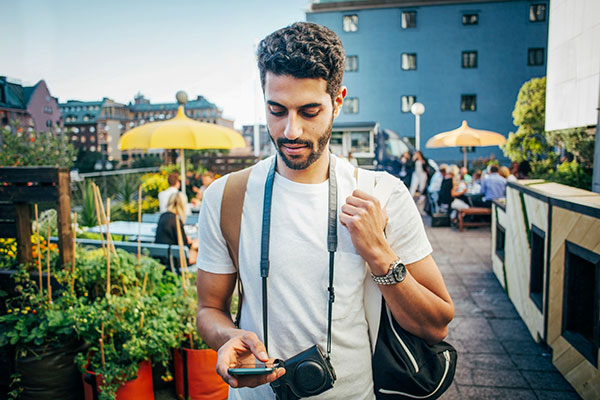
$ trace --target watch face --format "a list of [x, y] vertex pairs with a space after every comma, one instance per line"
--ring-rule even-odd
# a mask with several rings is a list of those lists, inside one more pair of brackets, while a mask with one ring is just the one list
[[406, 273], [405, 265], [400, 263], [394, 267], [393, 272], [394, 279], [398, 282], [402, 282], [404, 280]]

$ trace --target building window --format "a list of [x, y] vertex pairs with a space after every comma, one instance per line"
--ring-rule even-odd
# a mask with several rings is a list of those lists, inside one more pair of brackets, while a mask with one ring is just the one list
[[358, 98], [347, 98], [344, 102], [344, 107], [343, 105], [344, 113], [347, 114], [357, 114], [358, 112]]
[[354, 32], [358, 31], [358, 15], [344, 15], [343, 18], [343, 31], [346, 32]]
[[52, 127], [52, 122], [51, 120], [47, 120], [46, 122], [46, 126], [48, 127]]
[[562, 336], [583, 356], [597, 368], [598, 364], [598, 349], [600, 345], [600, 255], [568, 241], [565, 241], [565, 265], [562, 322]]
[[477, 68], [478, 51], [463, 51], [462, 54], [462, 68]]
[[467, 14], [463, 14], [462, 17], [462, 25], [478, 25], [478, 14], [476, 13], [469, 13]]
[[542, 301], [543, 289], [544, 265], [545, 233], [535, 225], [532, 225], [531, 233], [531, 248], [530, 271], [529, 296], [541, 313], [543, 307], [543, 299]]
[[416, 53], [403, 53], [402, 56], [402, 70], [416, 70], [417, 66], [417, 57]]
[[358, 71], [358, 56], [347, 56], [346, 59], [345, 72], [354, 72]]
[[543, 66], [544, 64], [544, 48], [531, 48], [529, 49], [528, 50], [528, 65], [531, 66]]
[[411, 11], [407, 12], [402, 12], [402, 27], [403, 29], [416, 28], [417, 24], [417, 15], [416, 11]]
[[529, 18], [530, 22], [541, 22], [546, 20], [546, 5], [544, 4], [531, 4], [530, 7]]
[[362, 132], [351, 132], [351, 146], [350, 151], [354, 153], [370, 153], [370, 134], [367, 130]]
[[412, 106], [416, 101], [416, 96], [412, 95], [403, 95], [401, 99], [402, 104], [401, 107], [401, 111], [405, 113], [411, 112], [411, 108]]
[[476, 111], [476, 95], [470, 94], [466, 95], [461, 95], [461, 111]]

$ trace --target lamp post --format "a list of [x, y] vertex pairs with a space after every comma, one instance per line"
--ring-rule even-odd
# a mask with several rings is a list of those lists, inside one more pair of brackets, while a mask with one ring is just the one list
[[416, 150], [420, 150], [420, 117], [425, 111], [425, 107], [422, 103], [416, 102], [411, 107], [411, 113], [416, 116], [415, 117], [415, 144]]

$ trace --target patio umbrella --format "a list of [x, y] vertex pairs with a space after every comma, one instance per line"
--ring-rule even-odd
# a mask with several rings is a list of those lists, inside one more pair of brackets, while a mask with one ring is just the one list
[[466, 121], [463, 121], [461, 126], [459, 128], [449, 131], [440, 133], [432, 137], [426, 142], [426, 148], [455, 147], [462, 146], [464, 154], [464, 166], [467, 166], [467, 160], [466, 147], [477, 146], [496, 146], [505, 143], [506, 139], [502, 134], [485, 130], [476, 129], [469, 127]]
[[119, 139], [119, 150], [144, 149], [180, 149], [180, 155], [182, 182], [182, 192], [185, 192], [185, 164], [184, 149], [223, 149], [242, 148], [246, 147], [246, 143], [242, 136], [235, 130], [219, 125], [196, 121], [187, 117], [184, 111], [184, 104], [188, 101], [185, 92], [179, 91], [176, 96], [179, 106], [177, 114], [174, 118], [164, 121], [148, 123], [132, 129], [127, 132]]

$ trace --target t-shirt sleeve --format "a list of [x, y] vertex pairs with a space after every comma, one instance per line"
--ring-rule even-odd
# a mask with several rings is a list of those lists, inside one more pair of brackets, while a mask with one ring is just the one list
[[388, 242], [398, 257], [406, 264], [411, 264], [420, 260], [432, 253], [432, 248], [425, 231], [422, 219], [414, 201], [407, 188], [402, 184], [399, 181], [388, 202], [386, 209], [389, 218], [386, 233]]
[[198, 231], [199, 245], [197, 263], [198, 268], [207, 272], [221, 274], [226, 274], [235, 273], [236, 271], [227, 249], [226, 243], [220, 228], [221, 198], [227, 177], [223, 177], [213, 182], [205, 191], [199, 216]]

